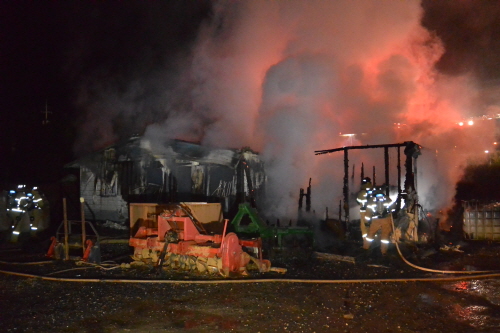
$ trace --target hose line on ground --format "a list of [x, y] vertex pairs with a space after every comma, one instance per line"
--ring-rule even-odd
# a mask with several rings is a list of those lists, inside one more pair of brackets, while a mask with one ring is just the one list
[[47, 264], [52, 264], [55, 262], [51, 260], [52, 261], [46, 261], [28, 262], [10, 262], [0, 261], [0, 264], [17, 265], [30, 265]]
[[[439, 270], [431, 269], [423, 267], [418, 266], [408, 261], [403, 255], [396, 240], [394, 240], [394, 242], [396, 246], [397, 251], [402, 260], [408, 265], [416, 269], [435, 273], [448, 274], [486, 274], [499, 272], [498, 270], [494, 271], [490, 270], [482, 271], [459, 271]], [[394, 231], [395, 229], [394, 222], [391, 214], [391, 222], [393, 230]]]
[[76, 267], [78, 268], [74, 268], [62, 270], [53, 272], [46, 274], [46, 276], [53, 275], [61, 273], [70, 271], [83, 270], [93, 268], [95, 267]]
[[360, 283], [397, 283], [402, 282], [406, 283], [411, 282], [433, 282], [456, 281], [491, 278], [496, 278], [500, 277], [500, 273], [449, 277], [423, 278], [406, 278], [384, 279], [369, 279], [339, 280], [324, 280], [302, 279], [244, 279], [230, 280], [226, 279], [222, 280], [136, 280], [114, 279], [90, 279], [60, 278], [44, 276], [0, 270], [0, 273], [29, 278], [35, 278], [48, 281], [71, 282], [102, 283], [137, 283], [160, 284], [238, 284], [261, 283], [291, 283], [314, 284], [337, 284]]

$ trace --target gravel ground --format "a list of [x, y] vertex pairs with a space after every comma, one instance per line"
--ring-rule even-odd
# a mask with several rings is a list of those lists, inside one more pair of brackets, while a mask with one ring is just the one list
[[[376, 280], [390, 278], [439, 277], [443, 275], [418, 270], [410, 267], [397, 257], [393, 248], [390, 259], [382, 259], [375, 256], [358, 256], [355, 263], [321, 258], [314, 255], [306, 259], [290, 257], [273, 261], [273, 265], [288, 268], [287, 274], [251, 274], [250, 278], [270, 279], [275, 278], [298, 279], [333, 279], [337, 280], [372, 279], [370, 283], [343, 282], [334, 284], [278, 282], [220, 283], [226, 280], [181, 272], [159, 272], [148, 266], [126, 269], [103, 270], [98, 267], [81, 267], [72, 262], [54, 262], [37, 265], [18, 265], [5, 263], [47, 260], [39, 253], [29, 253], [10, 249], [0, 251], [0, 270], [64, 278], [139, 279], [169, 281], [176, 280], [189, 281], [210, 280], [214, 284], [164, 283], [124, 283], [51, 281], [0, 274], [0, 321], [3, 332], [210, 332], [214, 331], [237, 332], [500, 332], [500, 279], [490, 279], [432, 282], [376, 282]], [[444, 252], [433, 249], [405, 249], [405, 253], [414, 264], [437, 269], [500, 269], [497, 258], [500, 251], [498, 244], [475, 244], [463, 244], [464, 252]], [[116, 262], [126, 262], [127, 246], [115, 244], [103, 247], [103, 260], [122, 258]]]

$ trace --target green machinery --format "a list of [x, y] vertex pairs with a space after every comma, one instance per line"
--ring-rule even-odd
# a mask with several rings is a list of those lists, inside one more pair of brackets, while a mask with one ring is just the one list
[[249, 203], [241, 203], [239, 207], [238, 211], [231, 223], [235, 232], [239, 235], [252, 237], [253, 236], [257, 236], [261, 237], [265, 245], [269, 245], [272, 249], [285, 250], [291, 247], [309, 248], [312, 249], [314, 240], [314, 232], [307, 227], [297, 226], [288, 226], [284, 227], [278, 226], [270, 226], [262, 220], [255, 208], [252, 208]]

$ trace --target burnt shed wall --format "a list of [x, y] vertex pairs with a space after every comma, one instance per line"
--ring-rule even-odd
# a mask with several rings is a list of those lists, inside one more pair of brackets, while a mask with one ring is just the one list
[[80, 169], [80, 194], [86, 201], [86, 213], [98, 220], [108, 220], [125, 223], [128, 218], [128, 208], [130, 203], [212, 202], [220, 202], [226, 214], [231, 214], [240, 202], [247, 201], [254, 203], [264, 195], [265, 174], [263, 164], [255, 153], [248, 149], [240, 150], [210, 150], [195, 144], [179, 142], [169, 146], [160, 153], [153, 153], [150, 149], [145, 149], [136, 141], [120, 146], [111, 147], [75, 163]]

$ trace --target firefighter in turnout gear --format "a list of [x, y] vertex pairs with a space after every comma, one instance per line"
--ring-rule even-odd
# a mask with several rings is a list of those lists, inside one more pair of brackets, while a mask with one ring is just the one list
[[37, 187], [33, 187], [31, 192], [26, 191], [26, 185], [19, 185], [16, 190], [11, 190], [5, 200], [6, 210], [4, 216], [0, 217], [0, 230], [5, 228], [9, 229], [11, 233], [10, 238], [10, 242], [17, 242], [22, 239], [26, 239], [43, 230], [49, 227], [50, 214], [48, 202], [44, 194], [39, 191]]
[[367, 235], [364, 240], [363, 248], [368, 249], [373, 241], [377, 232], [381, 230], [380, 238], [381, 242], [381, 251], [382, 255], [386, 255], [390, 239], [390, 235], [392, 231], [392, 211], [391, 206], [393, 202], [385, 193], [385, 187], [383, 186], [373, 191], [372, 197], [368, 200], [367, 207], [367, 213], [369, 213], [371, 218], [371, 223]]
[[360, 206], [360, 227], [362, 238], [364, 244], [366, 241], [366, 237], [368, 233], [368, 226], [370, 222], [370, 215], [367, 211], [367, 205], [372, 195], [373, 188], [370, 177], [366, 177], [362, 179], [361, 188], [357, 196], [357, 201]]
[[32, 190], [32, 208], [30, 211], [31, 228], [32, 232], [41, 231], [48, 227], [49, 213], [50, 215], [49, 208], [49, 204], [44, 194], [40, 192], [40, 191], [36, 186]]
[[8, 210], [8, 214], [12, 221], [12, 229], [11, 242], [17, 242], [20, 234], [23, 233], [30, 233], [30, 217], [28, 212], [31, 208], [32, 204], [32, 197], [31, 193], [26, 193], [25, 191], [26, 185], [18, 185], [17, 191], [10, 191], [11, 195], [10, 206]]

